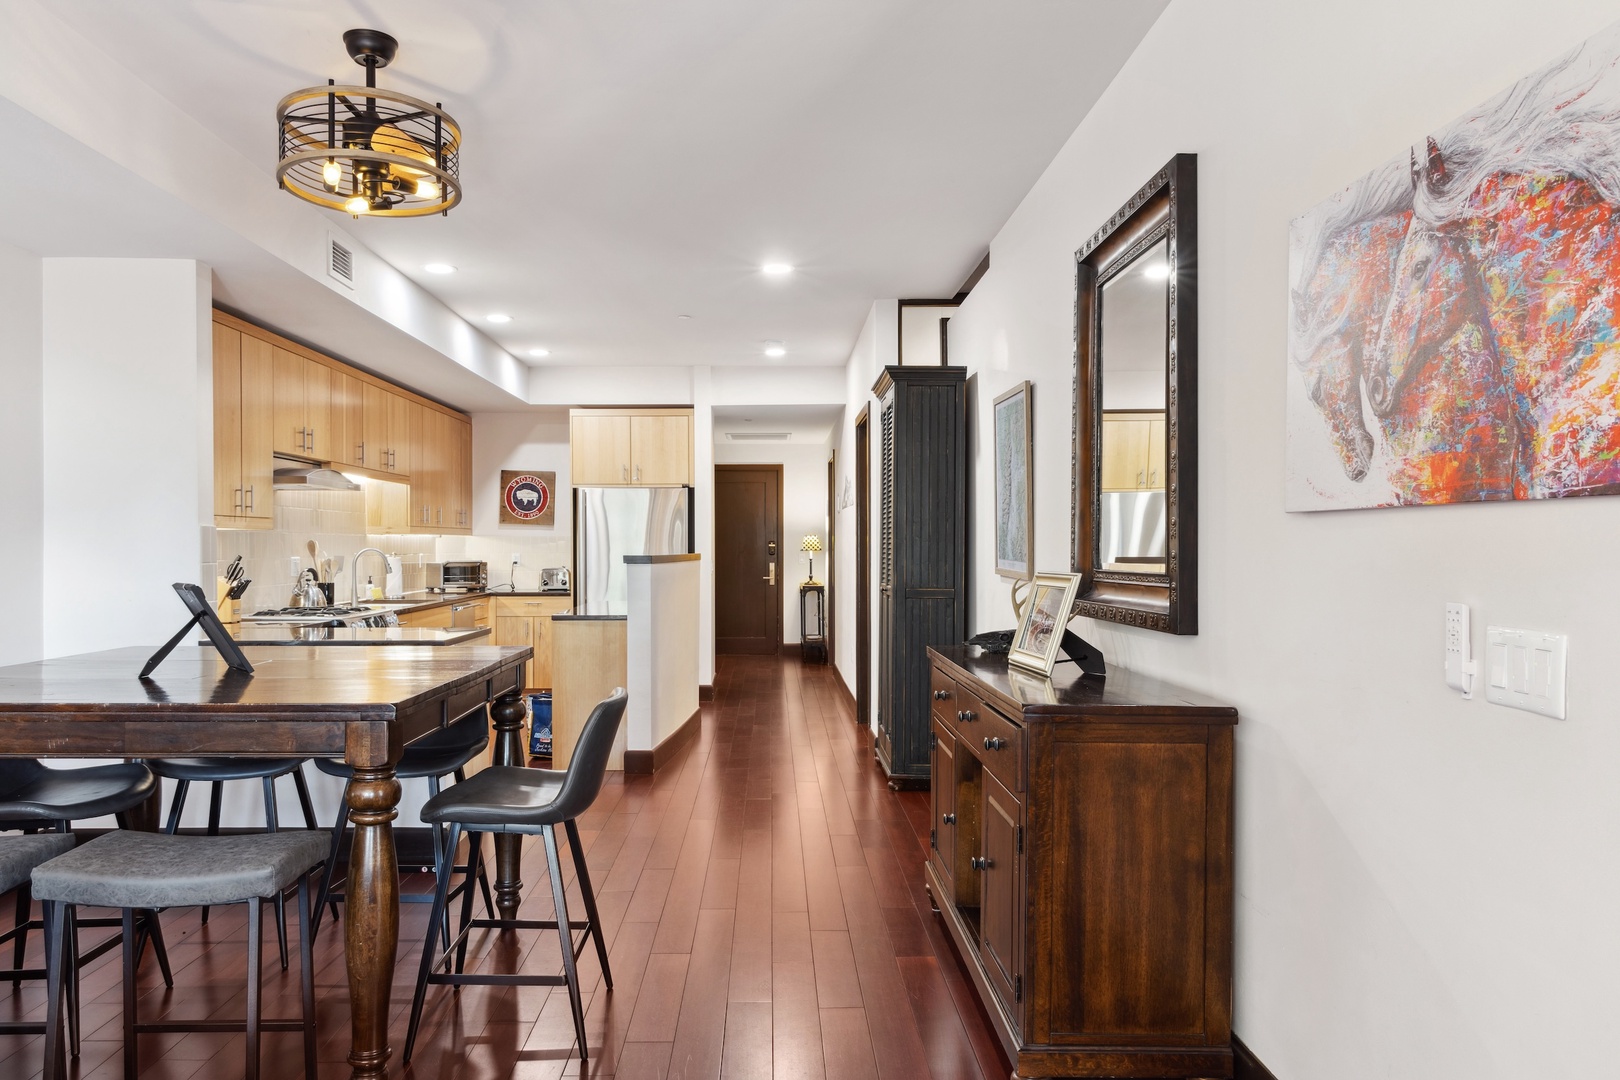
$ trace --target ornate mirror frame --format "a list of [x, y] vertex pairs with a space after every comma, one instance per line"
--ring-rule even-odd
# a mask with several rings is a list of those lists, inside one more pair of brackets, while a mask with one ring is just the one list
[[[1073, 614], [1187, 636], [1197, 632], [1197, 299], [1196, 154], [1178, 154], [1124, 204], [1076, 253], [1074, 444], [1072, 466], [1072, 568], [1082, 579]], [[1167, 237], [1169, 266], [1167, 322], [1165, 488], [1166, 543], [1164, 573], [1134, 573], [1099, 568], [1096, 556], [1101, 519], [1102, 352], [1100, 292], [1104, 285], [1150, 248]]]

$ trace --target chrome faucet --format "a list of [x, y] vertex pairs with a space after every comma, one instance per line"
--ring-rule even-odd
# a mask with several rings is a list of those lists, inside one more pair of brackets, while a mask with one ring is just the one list
[[353, 559], [352, 604], [356, 607], [360, 607], [358, 592], [358, 579], [360, 575], [360, 558], [367, 553], [375, 553], [384, 561], [385, 582], [387, 575], [393, 571], [386, 554], [379, 549], [368, 547], [357, 552]]

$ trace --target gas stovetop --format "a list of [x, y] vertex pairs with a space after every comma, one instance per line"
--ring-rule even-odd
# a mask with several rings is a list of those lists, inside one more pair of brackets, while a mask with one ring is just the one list
[[322, 607], [289, 607], [262, 610], [242, 617], [243, 621], [254, 622], [306, 623], [343, 622], [375, 614], [376, 608], [334, 605]]

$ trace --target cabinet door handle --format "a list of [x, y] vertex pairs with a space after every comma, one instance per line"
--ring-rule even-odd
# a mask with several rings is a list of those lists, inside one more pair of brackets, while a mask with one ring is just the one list
[[956, 815], [953, 813], [947, 813], [942, 816], [942, 822], [948, 825], [952, 825], [956, 823]]
[[309, 429], [308, 439], [309, 437], [309, 451], [313, 454], [315, 451], [315, 433], [314, 429]]
[[357, 464], [364, 465], [365, 463], [365, 444], [363, 441], [357, 444]]
[[635, 481], [639, 483], [640, 479], [640, 471], [639, 464], [634, 467]]
[[993, 860], [988, 857], [972, 857], [970, 860], [970, 867], [975, 870], [983, 871], [992, 868], [994, 864]]
[[251, 513], [254, 511], [254, 487], [250, 485], [246, 489], [246, 512]]
[[235, 490], [235, 501], [234, 508], [237, 513], [243, 512], [243, 489], [239, 487]]
[[950, 690], [936, 689], [933, 693], [934, 700], [947, 700], [950, 696]]
[[998, 737], [988, 737], [983, 740], [983, 745], [986, 750], [998, 751], [1002, 749], [1007, 745], [1007, 741]]
[[622, 468], [623, 479], [627, 482], [629, 481], [629, 466], [625, 464]]

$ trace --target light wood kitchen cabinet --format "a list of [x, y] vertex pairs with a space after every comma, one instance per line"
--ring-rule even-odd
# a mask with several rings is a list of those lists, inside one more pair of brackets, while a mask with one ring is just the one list
[[1120, 491], [1162, 489], [1165, 483], [1166, 420], [1163, 412], [1138, 412], [1104, 413], [1101, 434], [1102, 444], [1101, 485], [1102, 491]]
[[265, 529], [273, 525], [272, 428], [272, 355], [268, 343], [245, 337], [238, 330], [216, 324], [213, 328], [214, 427], [215, 458], [214, 499], [216, 526]]
[[381, 484], [371, 484], [365, 501], [369, 529], [390, 533], [470, 533], [472, 526], [471, 423], [466, 416], [222, 311], [214, 312], [214, 358], [215, 519], [219, 527], [268, 529], [273, 523], [273, 458], [282, 455], [362, 474]]
[[525, 688], [529, 690], [548, 689], [552, 687], [552, 655], [553, 615], [568, 609], [573, 602], [569, 597], [493, 596], [491, 600], [492, 633], [489, 643], [496, 645], [526, 645], [533, 647], [534, 655], [526, 666]]
[[331, 461], [335, 464], [362, 467], [361, 448], [364, 438], [363, 413], [363, 383], [353, 375], [333, 369], [331, 373], [331, 416], [332, 436], [324, 448], [332, 454]]
[[672, 486], [692, 484], [692, 411], [683, 409], [637, 410], [578, 409], [570, 413], [571, 459], [571, 482], [576, 486]]
[[332, 389], [331, 368], [281, 347], [273, 347], [274, 451], [279, 454], [323, 460], [333, 460], [336, 447], [331, 421]]

